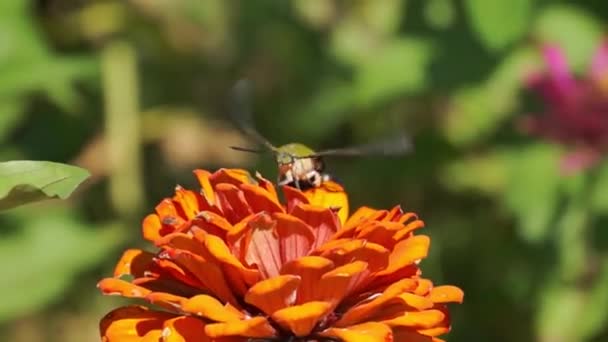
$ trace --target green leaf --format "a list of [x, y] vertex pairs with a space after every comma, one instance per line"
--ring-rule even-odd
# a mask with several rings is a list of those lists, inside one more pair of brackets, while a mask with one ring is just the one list
[[418, 91], [425, 86], [427, 79], [427, 66], [431, 60], [432, 46], [427, 42], [422, 40], [408, 39], [397, 39], [376, 51], [375, 57], [360, 64], [356, 73], [357, 100], [362, 107], [369, 107], [403, 93]]
[[0, 163], [0, 210], [4, 210], [28, 203], [56, 197], [63, 199], [67, 198], [75, 189], [78, 185], [90, 176], [89, 172], [81, 168], [59, 163], [43, 161], [10, 161]]
[[604, 258], [602, 261], [601, 271], [598, 272], [598, 277], [588, 294], [587, 301], [587, 310], [583, 310], [581, 314], [577, 319], [574, 324], [578, 329], [578, 335], [581, 339], [586, 341], [590, 340], [603, 330], [604, 330], [608, 322], [608, 258]]
[[0, 305], [0, 321], [5, 321], [38, 310], [60, 298], [75, 279], [78, 274], [105, 260], [108, 254], [125, 240], [124, 227], [115, 224], [92, 228], [75, 218], [68, 210], [47, 209], [34, 215], [27, 208], [12, 211], [6, 215], [17, 229], [18, 233], [5, 236], [0, 241], [0, 257], [6, 265], [0, 287], [2, 295], [2, 305]]
[[470, 87], [464, 87], [456, 90], [450, 112], [443, 124], [443, 130], [447, 137], [453, 144], [462, 146], [482, 141], [499, 129], [507, 118], [513, 113], [520, 100], [520, 92], [522, 81], [528, 73], [539, 65], [538, 55], [529, 49], [518, 49], [505, 57], [502, 62], [485, 81], [478, 85]]
[[545, 283], [540, 291], [539, 303], [537, 305], [536, 322], [537, 340], [542, 341], [582, 341], [576, 338], [576, 333], [577, 325], [573, 324], [582, 313], [589, 310], [590, 306], [585, 305], [585, 294], [583, 290], [565, 285], [558, 277], [550, 277]]
[[[473, 190], [495, 195], [501, 195], [504, 190], [508, 177], [506, 164], [507, 160], [506, 153], [501, 151], [492, 151], [485, 154], [462, 158], [447, 165], [443, 172], [441, 180], [446, 187], [455, 191]], [[475, 178], [470, 176], [475, 174]]]
[[468, 12], [473, 27], [482, 43], [490, 50], [502, 50], [510, 44], [523, 37], [527, 30], [532, 8], [532, 0], [491, 1], [483, 0], [466, 0], [465, 5]]
[[556, 212], [560, 194], [561, 178], [559, 171], [559, 162], [560, 151], [552, 145], [537, 144], [512, 152], [508, 163], [509, 180], [507, 184], [505, 196], [505, 204], [516, 216], [519, 222], [518, 228], [522, 237], [529, 242], [539, 242], [546, 239], [550, 231], [551, 223]]
[[557, 5], [548, 8], [540, 15], [535, 25], [534, 32], [538, 40], [558, 44], [565, 54], [569, 64], [573, 69], [580, 72], [588, 65], [590, 59], [598, 45], [602, 37], [602, 25], [594, 18], [590, 14], [575, 6], [569, 5]]
[[[326, 80], [319, 85], [319, 89], [312, 99], [308, 100], [302, 105], [302, 109], [297, 111], [297, 115], [293, 115], [293, 126], [297, 136], [305, 136], [307, 140], [317, 140], [325, 136], [334, 130], [343, 122], [352, 116], [352, 111], [348, 110], [354, 106], [355, 98], [355, 91], [353, 85], [344, 81], [330, 80]], [[319, 125], [318, 122], [323, 122], [323, 125]]]
[[595, 183], [590, 193], [590, 203], [591, 209], [599, 213], [608, 213], [608, 162], [605, 162], [600, 165], [599, 164], [595, 174], [596, 179], [594, 179]]

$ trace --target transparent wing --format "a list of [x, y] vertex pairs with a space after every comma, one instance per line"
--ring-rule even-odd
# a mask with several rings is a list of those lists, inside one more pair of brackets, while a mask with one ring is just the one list
[[371, 143], [357, 146], [326, 150], [317, 152], [311, 157], [322, 156], [375, 156], [373, 155], [382, 156], [397, 156], [404, 155], [413, 151], [413, 145], [410, 138], [404, 134], [400, 135], [394, 136]]
[[236, 82], [232, 90], [229, 115], [237, 128], [244, 134], [255, 141], [257, 143], [271, 150], [277, 149], [253, 127], [253, 116], [251, 110], [251, 102], [250, 98], [251, 92], [251, 82], [247, 80], [243, 79]]

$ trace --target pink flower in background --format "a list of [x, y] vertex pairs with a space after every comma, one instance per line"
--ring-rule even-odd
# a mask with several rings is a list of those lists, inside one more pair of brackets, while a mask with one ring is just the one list
[[599, 46], [593, 57], [586, 76], [577, 80], [569, 69], [564, 55], [558, 46], [547, 45], [542, 49], [547, 68], [545, 72], [533, 74], [528, 80], [527, 87], [539, 95], [545, 106], [544, 112], [527, 116], [522, 122], [522, 126], [527, 133], [543, 137], [566, 146], [570, 151], [563, 156], [561, 163], [561, 169], [566, 175], [590, 168], [597, 163], [608, 150], [608, 39]]

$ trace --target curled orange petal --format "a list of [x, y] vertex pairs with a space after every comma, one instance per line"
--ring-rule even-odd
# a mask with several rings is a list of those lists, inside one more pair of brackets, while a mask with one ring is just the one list
[[432, 310], [416, 311], [408, 311], [397, 317], [390, 319], [383, 320], [382, 322], [390, 326], [400, 326], [413, 328], [420, 329], [427, 329], [432, 328], [439, 324], [444, 320], [445, 316], [443, 312], [439, 310], [431, 309]]
[[193, 191], [187, 190], [179, 186], [176, 189], [175, 194], [173, 198], [174, 202], [178, 204], [182, 212], [187, 220], [193, 219], [201, 210], [206, 209], [202, 199], [201, 195]]
[[389, 259], [390, 251], [381, 245], [365, 241], [366, 240], [350, 240], [336, 246], [329, 250], [322, 252], [321, 256], [325, 257], [333, 261], [337, 265], [345, 264], [354, 260], [363, 261], [367, 263], [370, 271], [373, 272], [383, 269], [389, 264]]
[[198, 180], [200, 185], [201, 185], [202, 193], [204, 197], [207, 201], [209, 205], [214, 205], [216, 201], [215, 197], [215, 193], [212, 186], [210, 181], [211, 173], [205, 170], [198, 169], [193, 171]]
[[120, 279], [114, 278], [105, 278], [98, 283], [97, 286], [105, 295], [120, 295], [126, 297], [138, 298], [142, 298], [151, 293], [151, 290], [145, 288]]
[[298, 305], [288, 307], [273, 313], [271, 317], [279, 324], [286, 329], [290, 330], [296, 336], [305, 336], [309, 334], [318, 322], [330, 312], [332, 307], [330, 303], [319, 301], [313, 301]]
[[332, 309], [336, 307], [344, 298], [352, 293], [354, 289], [365, 275], [369, 274], [368, 265], [366, 262], [360, 261], [355, 261], [336, 268], [323, 274], [317, 286], [317, 288], [314, 294], [314, 299], [317, 300], [325, 301], [332, 304]]
[[274, 186], [273, 183], [264, 178], [260, 175], [257, 171], [255, 175], [259, 186], [264, 189], [270, 194], [271, 198], [275, 199], [278, 203], [278, 195]]
[[409, 264], [411, 264], [427, 256], [430, 243], [430, 237], [423, 235], [417, 235], [401, 241], [397, 243], [389, 257], [389, 262], [387, 268], [377, 274], [380, 275], [387, 275]]
[[242, 191], [235, 185], [228, 183], [220, 183], [215, 186], [216, 196], [221, 207], [223, 214], [230, 223], [235, 223], [254, 213], [246, 200]]
[[396, 341], [419, 342], [438, 342], [441, 341], [430, 336], [426, 335], [420, 333], [414, 329], [405, 327], [392, 327], [393, 334], [395, 342]]
[[245, 336], [249, 338], [271, 338], [277, 336], [277, 332], [270, 324], [266, 318], [258, 316], [250, 319], [224, 323], [219, 323], [207, 324], [205, 327], [205, 333], [209, 336], [215, 338], [219, 337], [240, 336]]
[[442, 286], [438, 286], [431, 289], [430, 295], [430, 299], [435, 303], [445, 303], [456, 302], [461, 303], [463, 302], [464, 292], [459, 288], [455, 286], [447, 285]]
[[256, 185], [247, 184], [243, 184], [239, 187], [243, 192], [245, 198], [247, 202], [254, 212], [259, 212], [264, 211], [268, 213], [283, 212], [285, 211], [278, 201], [278, 198], [267, 190]]
[[338, 327], [344, 327], [359, 323], [370, 317], [380, 310], [382, 307], [392, 299], [405, 292], [413, 290], [416, 286], [416, 282], [411, 279], [403, 279], [392, 284], [388, 287], [378, 296], [369, 301], [366, 301], [353, 307], [344, 314], [339, 321], [334, 324]]
[[179, 316], [165, 321], [163, 325], [162, 336], [162, 342], [212, 342], [213, 340], [206, 335], [204, 328], [206, 323], [201, 320], [193, 317], [185, 316]]
[[146, 341], [159, 340], [161, 336], [164, 321], [176, 317], [174, 315], [162, 312], [151, 311], [143, 306], [128, 306], [118, 308], [108, 313], [101, 321], [99, 326], [100, 330], [100, 334], [103, 342], [141, 342]]
[[218, 265], [207, 261], [197, 255], [187, 251], [177, 250], [170, 252], [173, 254], [170, 256], [186, 269], [198, 280], [213, 294], [223, 301], [233, 305], [238, 306], [237, 301], [230, 289], [222, 272]]
[[299, 276], [300, 280], [300, 285], [298, 289], [296, 303], [299, 304], [314, 300], [317, 294], [317, 286], [322, 275], [334, 268], [334, 263], [330, 260], [322, 257], [314, 256], [307, 256], [292, 261], [284, 265], [279, 273], [284, 274], [290, 274]]
[[114, 270], [114, 277], [119, 277], [125, 275], [131, 275], [135, 277], [142, 277], [146, 271], [150, 270], [151, 267], [153, 267], [153, 260], [154, 254], [138, 249], [127, 249], [123, 254], [121, 258], [117, 264]]
[[348, 219], [343, 225], [343, 229], [350, 229], [358, 226], [362, 223], [366, 221], [375, 220], [379, 220], [383, 217], [387, 215], [387, 211], [383, 210], [377, 210], [366, 206], [364, 206], [357, 209]]
[[280, 275], [275, 277], [263, 280], [259, 282], [249, 289], [244, 298], [247, 303], [255, 306], [268, 315], [293, 304], [296, 299], [296, 291], [300, 283], [300, 277], [293, 275]]
[[313, 233], [315, 237], [315, 242], [311, 248], [315, 249], [324, 243], [329, 240], [332, 235], [337, 232], [340, 226], [340, 223], [337, 217], [330, 209], [322, 207], [305, 204], [300, 204], [294, 208], [291, 214], [296, 217], [305, 222], [313, 228]]
[[173, 294], [162, 292], [153, 292], [147, 295], [146, 295], [145, 299], [149, 301], [150, 303], [155, 304], [171, 309], [181, 309], [182, 305], [186, 300], [186, 297], [178, 296]]
[[221, 183], [228, 183], [234, 185], [238, 185], [242, 184], [253, 183], [253, 180], [249, 173], [245, 170], [239, 169], [227, 169], [223, 168], [218, 170], [209, 177], [210, 182], [214, 187]]
[[154, 214], [150, 214], [145, 217], [142, 223], [142, 230], [143, 236], [146, 240], [150, 241], [154, 241], [164, 235], [174, 231], [172, 230], [165, 230], [158, 215]]
[[216, 299], [207, 295], [202, 294], [193, 297], [183, 302], [182, 309], [184, 312], [191, 313], [198, 316], [204, 317], [217, 322], [224, 322], [237, 321], [245, 318], [243, 314], [237, 311], [229, 309]]
[[245, 294], [248, 287], [256, 283], [261, 277], [260, 272], [256, 269], [247, 268], [232, 254], [223, 240], [215, 235], [209, 234], [201, 230], [194, 230], [194, 237], [202, 246], [207, 258], [214, 260], [224, 272], [225, 276], [230, 280], [229, 284], [236, 293], [241, 296]]
[[387, 325], [376, 322], [370, 322], [361, 324], [347, 327], [348, 328], [329, 328], [320, 333], [319, 336], [334, 338], [344, 342], [380, 342], [405, 341], [410, 342], [410, 340], [394, 339], [391, 329]]

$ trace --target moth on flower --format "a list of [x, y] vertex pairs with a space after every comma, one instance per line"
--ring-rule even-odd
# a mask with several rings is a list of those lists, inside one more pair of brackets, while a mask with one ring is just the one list
[[317, 151], [301, 143], [290, 143], [280, 146], [276, 146], [271, 143], [254, 128], [249, 98], [251, 85], [247, 80], [241, 80], [233, 87], [230, 116], [232, 120], [241, 131], [247, 136], [263, 147], [263, 150], [232, 146], [231, 148], [236, 150], [257, 153], [270, 152], [274, 154], [278, 168], [278, 186], [288, 185], [303, 190], [320, 187], [322, 183], [332, 179], [331, 175], [325, 171], [325, 164], [323, 158], [327, 156], [354, 156], [373, 155], [396, 156], [404, 155], [412, 150], [412, 142], [404, 135], [395, 136], [374, 143], [358, 146]]

